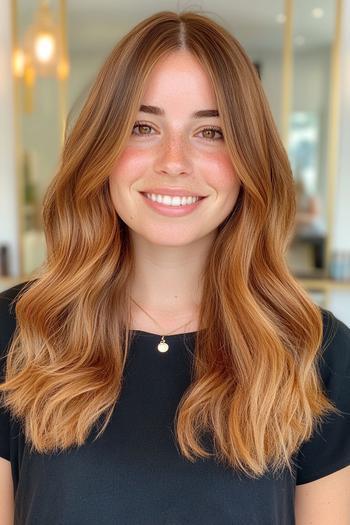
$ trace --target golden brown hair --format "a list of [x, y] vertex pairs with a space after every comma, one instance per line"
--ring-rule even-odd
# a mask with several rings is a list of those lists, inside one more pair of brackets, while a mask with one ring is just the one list
[[6, 380], [1, 386], [5, 405], [23, 422], [26, 438], [38, 452], [52, 452], [83, 444], [97, 420], [103, 416], [104, 421], [96, 440], [107, 426], [122, 387], [123, 373], [130, 341], [130, 281], [135, 263], [127, 227], [116, 214], [109, 191], [108, 178], [119, 156], [128, 142], [148, 76], [158, 60], [180, 49], [189, 50], [207, 70], [214, 88], [226, 144], [241, 187], [233, 213], [220, 225], [203, 273], [203, 292], [194, 358], [192, 383], [184, 394], [176, 414], [176, 436], [180, 452], [189, 460], [210, 455], [200, 443], [200, 436], [207, 432], [212, 436], [216, 458], [251, 477], [260, 476], [268, 469], [292, 468], [291, 455], [327, 413], [337, 410], [321, 391], [317, 357], [322, 346], [322, 313], [292, 275], [285, 260], [295, 214], [295, 191], [289, 161], [280, 139], [255, 67], [237, 40], [219, 24], [202, 14], [191, 11], [178, 13], [163, 11], [144, 19], [119, 41], [100, 70], [77, 120], [65, 141], [58, 170], [44, 197], [43, 217], [47, 246], [47, 260], [19, 296], [16, 305], [17, 326], [7, 359]]

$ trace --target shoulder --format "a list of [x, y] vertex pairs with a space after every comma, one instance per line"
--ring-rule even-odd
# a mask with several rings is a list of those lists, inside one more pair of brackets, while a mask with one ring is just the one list
[[15, 304], [17, 299], [19, 295], [26, 287], [29, 281], [27, 281], [18, 284], [1, 292], [0, 293], [0, 323], [1, 335], [9, 323], [13, 322], [15, 318]]
[[297, 471], [296, 484], [298, 485], [311, 482], [337, 471], [344, 467], [350, 465], [350, 328], [329, 310], [321, 309], [323, 318], [323, 338], [317, 363], [325, 394], [332, 403], [340, 412], [327, 415], [317, 427], [309, 440], [304, 442], [298, 451], [296, 458]]
[[1, 292], [0, 293], [0, 355], [3, 356], [11, 339], [16, 327], [16, 316], [15, 311], [16, 301], [20, 293], [24, 291], [29, 281], [26, 281], [18, 284]]
[[343, 377], [350, 376], [350, 328], [342, 321], [335, 316], [331, 311], [321, 308], [323, 320], [323, 338], [321, 348], [319, 365], [322, 376], [325, 381], [329, 380], [331, 375]]
[[2, 318], [7, 315], [12, 314], [12, 304], [16, 299], [19, 293], [24, 289], [28, 282], [28, 281], [17, 284], [12, 287], [0, 292], [0, 314]]

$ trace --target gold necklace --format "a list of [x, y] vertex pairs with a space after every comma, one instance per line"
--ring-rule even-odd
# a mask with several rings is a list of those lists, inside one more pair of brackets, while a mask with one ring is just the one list
[[[158, 343], [157, 348], [159, 352], [164, 353], [168, 351], [169, 349], [169, 345], [165, 340], [165, 335], [162, 335], [161, 338], [160, 342]], [[135, 301], [131, 298], [132, 301], [147, 315], [151, 318], [153, 322], [154, 322], [159, 326], [160, 326], [158, 322], [147, 312]], [[190, 321], [184, 325], [183, 328], [187, 326], [191, 321]], [[176, 332], [180, 327], [173, 331]], [[171, 332], [171, 333], [167, 335], [170, 335], [174, 332]], [[163, 332], [163, 329], [161, 326], [162, 330]]]

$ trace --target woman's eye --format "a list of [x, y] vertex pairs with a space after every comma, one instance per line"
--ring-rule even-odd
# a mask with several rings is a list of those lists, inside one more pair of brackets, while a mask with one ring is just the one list
[[[220, 128], [210, 127], [200, 130], [199, 133], [207, 134], [206, 135], [206, 137], [204, 134], [204, 139], [212, 141], [219, 140], [223, 139], [223, 134]], [[137, 136], [148, 136], [152, 134], [150, 133], [143, 133], [141, 130], [143, 129], [154, 130], [154, 128], [148, 124], [138, 121], [136, 121], [132, 129], [132, 134], [136, 135]], [[222, 135], [217, 138], [215, 138], [215, 133], [220, 133], [218, 134]], [[139, 128], [139, 133], [135, 133], [135, 129]], [[208, 137], [208, 133], [209, 131], [209, 135]]]
[[[210, 127], [211, 128], [206, 128], [200, 131], [199, 133], [203, 133], [208, 132], [212, 133], [212, 136], [206, 136], [205, 138], [209, 140], [219, 140], [223, 138], [223, 134], [220, 128], [216, 128]], [[215, 133], [219, 133], [221, 136], [217, 139], [213, 138], [215, 137]]]
[[[135, 129], [138, 128], [139, 128], [139, 130], [143, 128], [154, 129], [153, 127], [145, 123], [139, 122], [135, 122], [135, 123], [132, 129], [132, 134], [134, 134], [139, 135], [139, 134], [134, 132]], [[140, 133], [140, 135], [149, 135], [149, 133]]]

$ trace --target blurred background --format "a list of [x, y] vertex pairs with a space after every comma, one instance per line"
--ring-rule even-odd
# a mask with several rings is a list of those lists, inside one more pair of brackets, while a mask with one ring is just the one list
[[26, 280], [45, 259], [45, 238], [42, 230], [41, 209], [43, 195], [57, 168], [65, 130], [75, 118], [100, 67], [116, 42], [138, 22], [156, 11], [190, 9], [199, 10], [225, 27], [238, 38], [257, 68], [277, 125], [289, 155], [297, 188], [298, 208], [293, 237], [288, 253], [288, 263], [293, 273], [316, 302], [350, 325], [350, 0], [218, 0], [191, 2], [164, 0], [98, 0], [2, 0], [0, 4], [0, 272], [0, 291]]

